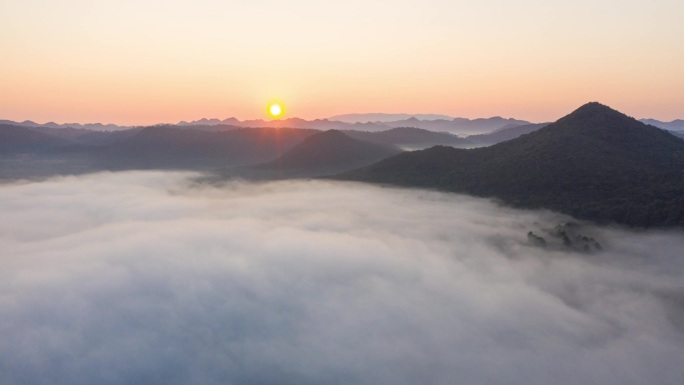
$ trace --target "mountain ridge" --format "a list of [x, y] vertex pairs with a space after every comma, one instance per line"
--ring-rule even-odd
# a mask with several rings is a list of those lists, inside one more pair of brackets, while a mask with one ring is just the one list
[[605, 223], [611, 222], [643, 227], [664, 226], [684, 226], [684, 141], [661, 129], [647, 125], [599, 103], [593, 102], [585, 105], [557, 121], [526, 135], [487, 147], [466, 150], [439, 146], [416, 152], [399, 154], [369, 166], [338, 175], [337, 179], [430, 188], [499, 199], [513, 206], [527, 208], [544, 208], [562, 212], [584, 219]]
[[276, 159], [272, 161], [251, 166], [224, 170], [220, 173], [223, 178], [230, 177], [239, 177], [249, 179], [274, 179], [308, 177], [313, 177], [334, 174], [370, 164], [401, 152], [398, 148], [353, 138], [338, 130], [329, 130], [310, 135]]
[[181, 121], [176, 124], [163, 123], [145, 126], [121, 126], [110, 124], [91, 123], [87, 124], [71, 123], [59, 124], [52, 122], [41, 124], [32, 121], [16, 122], [8, 120], [0, 120], [0, 124], [7, 124], [32, 128], [38, 127], [56, 129], [60, 128], [69, 129], [85, 129], [104, 132], [113, 131], [121, 131], [136, 128], [156, 126], [173, 126], [211, 131], [228, 130], [238, 128], [290, 128], [313, 129], [324, 131], [334, 129], [345, 131], [348, 130], [378, 132], [400, 127], [411, 127], [424, 129], [432, 131], [442, 131], [460, 135], [483, 134], [513, 125], [530, 124], [527, 121], [497, 117], [472, 119], [462, 118], [426, 120], [422, 120], [411, 117], [401, 120], [382, 122], [345, 122], [326, 119], [307, 120], [295, 117], [283, 119], [269, 120], [258, 119], [241, 120], [231, 117], [226, 119], [204, 118], [192, 121]]

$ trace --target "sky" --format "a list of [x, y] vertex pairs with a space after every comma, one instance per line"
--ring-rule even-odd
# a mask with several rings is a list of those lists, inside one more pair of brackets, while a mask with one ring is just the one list
[[[522, 211], [500, 206], [486, 199], [414, 189], [399, 189], [352, 183], [301, 180], [251, 184], [232, 180], [221, 186], [193, 183], [194, 174], [167, 172], [104, 173], [0, 184], [0, 333], [0, 369], [3, 384], [117, 384], [374, 384], [460, 384], [563, 385], [586, 384], [607, 385], [682, 385], [684, 345], [684, 238], [681, 231], [634, 231], [585, 225], [578, 229], [602, 243], [602, 251], [588, 254], [564, 250], [546, 231], [570, 218], [546, 211]], [[548, 248], [531, 246], [526, 235], [531, 230], [549, 239]]]
[[575, 1], [507, 0], [396, 0], [327, 2], [310, 0], [267, 1], [163, 0], [0, 0], [0, 119], [89, 123], [148, 124], [205, 118], [267, 118], [267, 104], [277, 100], [285, 106], [286, 116], [311, 119], [346, 113], [437, 113], [467, 118], [502, 116], [541, 122], [555, 120], [587, 102], [596, 100], [638, 118], [684, 119], [684, 2], [677, 0], [579, 0]]

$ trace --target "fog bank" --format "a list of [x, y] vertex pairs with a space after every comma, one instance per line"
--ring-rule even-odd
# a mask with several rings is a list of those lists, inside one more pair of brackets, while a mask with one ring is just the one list
[[585, 231], [602, 243], [604, 251], [585, 254], [530, 245], [526, 234], [570, 220], [555, 213], [513, 210], [485, 200], [451, 194], [326, 181], [289, 181], [253, 184], [232, 181], [219, 187], [192, 183], [193, 173], [127, 172], [65, 177], [39, 182], [0, 185], [0, 384], [357, 384], [681, 384], [684, 380], [684, 235], [679, 231], [645, 232], [589, 227]]

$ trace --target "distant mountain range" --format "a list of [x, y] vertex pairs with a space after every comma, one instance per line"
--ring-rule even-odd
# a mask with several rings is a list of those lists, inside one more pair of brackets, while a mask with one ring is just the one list
[[647, 124], [663, 129], [673, 131], [684, 131], [684, 120], [679, 119], [669, 122], [665, 122], [654, 119], [640, 119], [641, 122]]
[[[310, 129], [324, 131], [331, 130], [381, 132], [396, 128], [403, 128], [407, 127], [439, 132], [445, 132], [461, 136], [468, 136], [486, 134], [503, 129], [518, 126], [528, 126], [532, 123], [523, 120], [509, 119], [498, 117], [471, 119], [461, 118], [453, 118], [445, 115], [427, 114], [392, 114], [372, 113], [370, 114], [354, 114], [338, 115], [325, 119], [307, 120], [296, 118], [269, 121], [260, 119], [242, 121], [233, 117], [225, 119], [201, 119], [193, 121], [181, 121], [175, 126], [186, 127], [206, 131], [224, 131], [239, 128], [260, 128], [264, 127], [279, 128], [284, 127]], [[130, 129], [135, 127], [96, 123], [86, 124], [73, 123], [59, 124], [53, 122], [42, 124], [31, 121], [16, 122], [7, 120], [0, 120], [0, 124], [8, 124], [16, 126], [50, 129], [75, 129], [104, 132], [109, 131], [121, 131]], [[675, 132], [684, 132], [684, 120], [676, 120], [669, 122], [665, 122], [653, 119], [640, 119], [644, 123]], [[85, 134], [82, 132], [74, 132], [75, 136]], [[163, 126], [173, 126], [170, 124], [159, 124]]]
[[543, 123], [533, 124], [528, 124], [508, 126], [489, 133], [468, 136], [462, 140], [468, 144], [454, 147], [465, 147], [470, 148], [487, 146], [506, 141], [517, 138], [518, 137], [536, 131], [550, 123]]
[[[263, 120], [252, 120], [240, 121], [234, 118], [229, 118], [224, 120], [214, 119], [202, 119], [190, 122], [181, 121], [178, 126], [190, 126], [265, 127], [279, 127], [304, 128], [322, 130], [361, 131], [376, 132], [388, 130], [392, 128], [407, 127], [417, 128], [434, 131], [446, 132], [463, 136], [486, 133], [504, 128], [529, 124], [527, 121], [497, 117], [476, 119], [455, 118], [430, 120], [421, 120], [415, 117], [391, 121], [347, 122], [324, 119], [319, 119], [310, 121], [297, 118], [267, 121]], [[428, 115], [434, 117], [436, 115]]]
[[[278, 126], [249, 128], [208, 122], [192, 127], [172, 125], [132, 128], [115, 131], [96, 131], [88, 129], [0, 124], [0, 179], [26, 178], [109, 170], [149, 169], [224, 170], [221, 175], [265, 178], [308, 177], [339, 173], [335, 178], [340, 179], [437, 189], [494, 198], [517, 207], [544, 208], [603, 223], [613, 222], [633, 226], [684, 226], [684, 140], [676, 137], [682, 132], [667, 131], [638, 121], [598, 103], [589, 103], [556, 122], [548, 124], [510, 124], [488, 133], [465, 137], [413, 127], [388, 128], [382, 131], [324, 130]], [[399, 153], [401, 149], [428, 148], [424, 150]], [[293, 120], [273, 122], [284, 126]]]
[[[422, 120], [415, 117], [381, 122], [347, 122], [324, 119], [308, 120], [293, 118], [267, 121], [262, 119], [241, 121], [235, 118], [221, 119], [202, 119], [190, 122], [182, 121], [175, 126], [206, 131], [224, 131], [239, 128], [293, 128], [312, 129], [324, 131], [331, 130], [378, 132], [400, 127], [411, 127], [434, 131], [442, 131], [463, 136], [486, 133], [500, 129], [517, 125], [530, 124], [526, 121], [496, 117], [484, 119], [466, 119], [462, 118]], [[7, 124], [25, 127], [51, 129], [84, 129], [101, 132], [108, 131], [121, 131], [133, 128], [126, 126], [119, 126], [111, 124], [79, 124], [75, 123], [61, 124], [52, 123], [40, 124], [31, 121], [17, 122], [6, 120], [0, 120], [0, 124]], [[438, 115], [428, 115], [428, 117], [441, 117]], [[391, 116], [403, 116], [398, 113]], [[170, 126], [168, 123], [162, 126]]]
[[273, 179], [323, 176], [350, 170], [374, 163], [380, 160], [402, 152], [397, 146], [379, 144], [353, 138], [340, 131], [330, 130], [311, 135], [278, 158], [273, 161], [257, 165], [230, 169], [225, 169], [220, 172], [223, 177], [240, 177], [250, 179]]
[[89, 172], [104, 170], [155, 169], [210, 170], [228, 166], [248, 165], [270, 161], [277, 158], [309, 136], [319, 132], [315, 130], [301, 129], [242, 128], [226, 131], [215, 131], [190, 130], [172, 126], [157, 126], [113, 132], [101, 132], [94, 136], [75, 135], [74, 131], [64, 130], [59, 137], [33, 128], [8, 125], [0, 125], [0, 178], [9, 179]]
[[26, 153], [32, 153], [56, 147], [65, 146], [72, 144], [69, 140], [31, 129], [19, 126], [0, 124], [0, 154], [4, 157], [19, 155]]
[[[347, 170], [370, 163], [401, 150], [424, 149], [438, 144], [465, 148], [485, 146], [526, 132], [525, 126], [516, 126], [502, 129], [492, 133], [463, 138], [449, 133], [404, 127], [375, 132], [349, 130], [342, 132], [334, 130], [325, 132], [311, 129], [273, 128], [244, 128], [224, 125], [183, 127], [171, 125], [132, 128], [118, 131], [96, 131], [79, 128], [27, 127], [14, 125], [0, 124], [0, 178], [18, 178], [80, 173], [104, 170], [157, 169], [214, 170], [260, 164], [259, 171], [241, 172], [245, 177], [260, 177], [315, 176]], [[272, 165], [263, 166], [275, 160], [297, 147], [294, 153], [279, 160], [278, 172], [274, 174]], [[306, 149], [316, 149], [320, 147], [328, 150], [304, 156]], [[308, 137], [320, 133], [320, 137], [304, 143]], [[329, 159], [312, 161], [322, 155], [327, 155]], [[302, 159], [310, 159], [312, 164], [304, 166]], [[299, 167], [294, 160], [300, 159]], [[344, 153], [351, 157], [345, 160]], [[373, 156], [360, 155], [365, 152]]]
[[337, 179], [437, 189], [499, 199], [514, 206], [526, 208], [544, 208], [603, 223], [617, 223], [640, 227], [667, 226], [684, 226], [684, 141], [659, 128], [647, 125], [598, 103], [589, 103], [556, 122], [517, 138], [487, 147], [468, 150], [439, 146], [420, 151], [407, 152], [388, 158], [369, 166], [338, 175]]
[[423, 149], [437, 145], [444, 145], [462, 147], [470, 145], [467, 139], [445, 132], [436, 132], [419, 128], [407, 127], [398, 127], [379, 132], [375, 132], [348, 130], [342, 131], [347, 135], [354, 138], [384, 145], [398, 146], [400, 148], [407, 150]]
[[85, 124], [75, 123], [71, 123], [59, 124], [52, 122], [41, 124], [28, 120], [21, 122], [17, 122], [9, 120], [0, 120], [0, 124], [12, 125], [16, 126], [27, 127], [61, 128], [69, 128], [84, 129], [96, 131], [115, 131], [128, 129], [133, 127], [125, 126], [121, 126], [112, 124], [90, 123]]
[[452, 120], [455, 118], [450, 116], [437, 114], [408, 114], [402, 113], [398, 114], [380, 113], [354, 113], [350, 114], [345, 114], [332, 116], [326, 119], [336, 121], [348, 123], [386, 122], [391, 122], [410, 119], [413, 118], [420, 120]]

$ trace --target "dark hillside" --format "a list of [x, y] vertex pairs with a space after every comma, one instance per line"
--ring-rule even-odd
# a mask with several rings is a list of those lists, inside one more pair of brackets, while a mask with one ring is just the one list
[[439, 147], [396, 156], [367, 167], [337, 176], [342, 179], [432, 188], [500, 199], [515, 206], [530, 208], [545, 208], [604, 223], [615, 222], [635, 226], [684, 226], [684, 141], [660, 129], [647, 125], [598, 103], [590, 103], [554, 123], [524, 136], [488, 147], [468, 150]]

